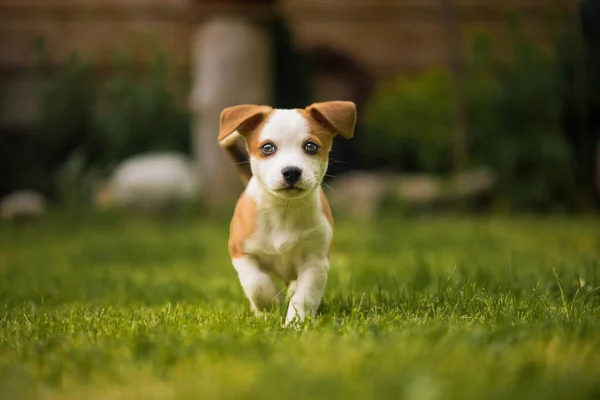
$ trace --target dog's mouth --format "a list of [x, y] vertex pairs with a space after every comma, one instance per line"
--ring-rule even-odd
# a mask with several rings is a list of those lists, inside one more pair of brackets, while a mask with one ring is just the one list
[[297, 186], [292, 185], [288, 185], [277, 190], [280, 192], [291, 193], [299, 193], [304, 191], [306, 189], [301, 188]]
[[275, 189], [277, 193], [281, 195], [286, 197], [289, 196], [295, 197], [303, 194], [306, 190], [307, 189], [294, 185], [288, 185]]

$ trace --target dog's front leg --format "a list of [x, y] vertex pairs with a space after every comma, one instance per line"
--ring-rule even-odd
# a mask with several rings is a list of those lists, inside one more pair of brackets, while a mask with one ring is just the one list
[[313, 319], [320, 304], [323, 296], [327, 281], [329, 268], [329, 263], [327, 258], [309, 257], [298, 269], [298, 276], [297, 278], [295, 292], [291, 298], [288, 309], [286, 319], [286, 326], [296, 318], [303, 322], [307, 316]]
[[254, 257], [248, 256], [244, 256], [232, 260], [233, 265], [237, 272], [242, 287], [251, 304], [251, 309], [257, 314], [265, 310], [270, 310], [275, 302], [280, 301], [280, 291], [269, 275], [261, 270], [257, 261]]

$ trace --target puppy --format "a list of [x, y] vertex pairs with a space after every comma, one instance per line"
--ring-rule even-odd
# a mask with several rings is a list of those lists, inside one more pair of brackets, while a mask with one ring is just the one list
[[[246, 187], [237, 203], [230, 227], [229, 250], [232, 262], [251, 307], [256, 314], [271, 308], [274, 302], [282, 301], [282, 294], [270, 276], [278, 277], [288, 287], [290, 298], [285, 321], [286, 325], [295, 320], [303, 321], [308, 317], [314, 317], [323, 297], [329, 270], [329, 255], [333, 233], [333, 220], [331, 210], [321, 185], [328, 166], [328, 158], [334, 136], [339, 135], [348, 140], [353, 137], [356, 120], [356, 108], [354, 103], [345, 101], [333, 101], [313, 104], [304, 109], [274, 109], [268, 106], [252, 105], [238, 105], [223, 109], [220, 118], [219, 143], [235, 161]], [[248, 157], [235, 145], [239, 135], [245, 139]]]

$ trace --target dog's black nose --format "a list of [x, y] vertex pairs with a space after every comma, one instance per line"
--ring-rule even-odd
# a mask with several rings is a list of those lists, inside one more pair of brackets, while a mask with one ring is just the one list
[[282, 174], [286, 183], [289, 185], [294, 185], [299, 179], [301, 177], [302, 171], [300, 168], [296, 167], [286, 167], [282, 169]]

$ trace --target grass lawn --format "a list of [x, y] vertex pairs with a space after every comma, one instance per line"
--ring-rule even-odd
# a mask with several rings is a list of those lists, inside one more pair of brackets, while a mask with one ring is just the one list
[[0, 227], [0, 399], [97, 399], [329, 399], [370, 398], [419, 399], [600, 399], [600, 238], [600, 220], [592, 217], [539, 219], [529, 218], [435, 218], [410, 220], [390, 219], [369, 224], [346, 221], [337, 222], [330, 278], [320, 315], [315, 322], [292, 330], [280, 327], [283, 309], [263, 319], [252, 317], [227, 254], [227, 222], [206, 221], [200, 218], [175, 218], [153, 221], [142, 218], [52, 217], [33, 224]]

